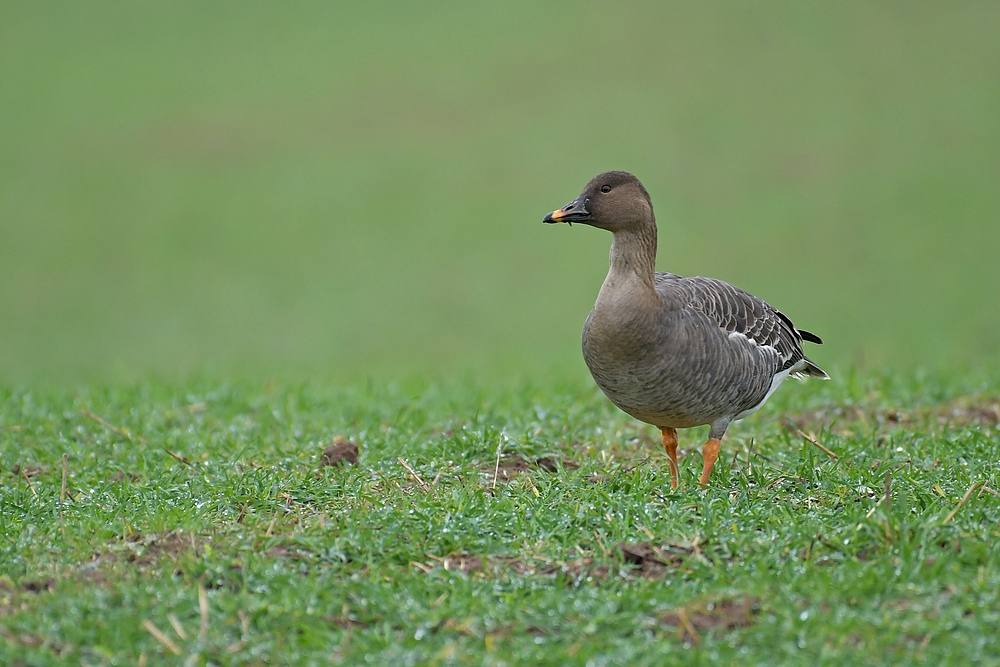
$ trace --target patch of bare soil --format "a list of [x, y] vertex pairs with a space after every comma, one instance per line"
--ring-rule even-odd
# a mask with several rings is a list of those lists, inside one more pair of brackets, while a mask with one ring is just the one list
[[123, 481], [136, 482], [142, 478], [139, 474], [130, 472], [126, 473], [125, 471], [117, 470], [110, 477], [111, 480], [115, 482], [125, 482]]
[[[47, 648], [52, 655], [63, 657], [65, 653], [71, 652], [73, 649], [51, 638], [47, 638], [30, 632], [14, 632], [5, 627], [0, 627], [0, 636], [9, 643], [18, 646], [34, 649]], [[25, 665], [30, 663], [15, 661], [13, 665]]]
[[[199, 535], [190, 531], [175, 530], [159, 534], [152, 533], [145, 535], [134, 532], [124, 539], [112, 541], [90, 561], [81, 565], [75, 575], [97, 586], [112, 586], [124, 576], [142, 575], [155, 577], [170, 573], [174, 575], [183, 575], [187, 555], [197, 557], [211, 540], [211, 536]], [[242, 567], [235, 561], [223, 571], [218, 571], [203, 580], [207, 589], [223, 588], [238, 590]]]
[[536, 458], [535, 462], [536, 466], [548, 472], [553, 473], [558, 472], [560, 468], [570, 470], [579, 469], [579, 464], [569, 460], [564, 460], [558, 461], [549, 457]]
[[559, 576], [578, 581], [604, 580], [610, 575], [609, 565], [596, 563], [593, 558], [585, 557], [546, 561], [521, 559], [514, 557], [499, 559], [505, 567], [519, 576]]
[[4, 576], [0, 581], [0, 618], [11, 615], [28, 611], [31, 607], [31, 599], [35, 596], [53, 591], [58, 581], [52, 577], [25, 580], [17, 583]]
[[336, 436], [330, 445], [325, 448], [320, 457], [320, 467], [333, 466], [341, 466], [346, 463], [357, 466], [358, 462], [359, 449], [357, 444], [349, 441], [343, 436]]
[[308, 561], [313, 560], [314, 554], [310, 551], [283, 544], [281, 544], [268, 548], [263, 554], [270, 558], [277, 558], [300, 561]]
[[20, 585], [20, 589], [26, 592], [35, 593], [39, 593], [51, 591], [55, 585], [55, 579], [50, 577], [45, 579], [24, 581]]
[[50, 577], [36, 580], [29, 580], [16, 583], [5, 577], [0, 580], [0, 618], [29, 609], [24, 594], [38, 594], [52, 591], [55, 585], [55, 579]]
[[833, 405], [810, 411], [784, 416], [785, 427], [792, 426], [804, 432], [826, 428], [839, 424], [859, 422], [866, 426], [873, 426], [890, 429], [897, 428], [936, 426], [955, 428], [978, 426], [989, 429], [1000, 427], [1000, 398], [968, 397], [941, 405], [907, 410], [883, 408], [868, 408], [856, 405]]
[[488, 560], [486, 556], [461, 553], [458, 553], [447, 556], [442, 559], [438, 559], [438, 566], [447, 571], [460, 571], [465, 574], [470, 575], [475, 572], [485, 570], [488, 565]]
[[197, 552], [200, 541], [194, 533], [181, 531], [172, 531], [160, 535], [152, 534], [147, 536], [135, 535], [127, 543], [131, 551], [126, 559], [130, 563], [143, 567], [148, 567], [165, 558], [175, 561], [181, 554], [192, 551]]
[[[140, 572], [146, 571], [166, 560], [175, 561], [183, 554], [198, 550], [205, 540], [190, 532], [172, 531], [167, 533], [143, 535], [134, 532], [125, 539], [114, 540], [95, 553], [90, 561], [83, 563], [67, 572], [68, 577], [80, 582], [99, 587], [111, 586], [122, 577], [117, 567], [122, 565]], [[43, 594], [53, 591], [58, 581], [53, 576], [41, 579], [24, 581], [17, 584], [0, 579], [0, 617], [24, 608], [24, 594]]]
[[348, 630], [357, 628], [362, 629], [369, 627], [369, 623], [358, 620], [347, 615], [325, 616], [324, 620]]
[[635, 571], [643, 577], [651, 579], [660, 579], [666, 576], [669, 572], [682, 566], [687, 555], [694, 550], [673, 546], [660, 547], [647, 542], [632, 544], [622, 542], [618, 546], [626, 563], [636, 566]]
[[700, 642], [700, 635], [718, 630], [729, 630], [739, 627], [747, 627], [752, 625], [755, 616], [760, 610], [759, 599], [751, 596], [744, 596], [736, 598], [724, 598], [706, 603], [692, 603], [664, 613], [659, 617], [663, 624], [677, 628], [678, 635], [681, 639], [695, 643]]
[[[552, 559], [539, 556], [529, 557], [456, 553], [443, 558], [429, 555], [426, 563], [410, 563], [427, 574], [439, 569], [449, 571], [460, 571], [467, 575], [488, 577], [511, 573], [521, 577], [536, 576], [558, 576], [577, 581], [603, 581], [612, 574], [612, 565], [582, 554], [570, 556], [564, 559]], [[655, 580], [663, 578], [683, 565], [687, 556], [697, 553], [697, 545], [692, 546], [686, 543], [657, 546], [644, 542], [636, 544], [620, 543], [618, 549], [626, 563], [633, 566], [630, 575]]]
[[18, 612], [19, 603], [17, 587], [4, 578], [0, 580], [0, 618]]
[[495, 471], [497, 481], [504, 482], [509, 482], [518, 475], [529, 470], [538, 469], [551, 473], [557, 472], [561, 469], [572, 470], [580, 467], [577, 463], [567, 460], [559, 460], [548, 457], [542, 457], [535, 459], [528, 459], [518, 454], [510, 454], [501, 459], [499, 465], [484, 466], [483, 470], [492, 478]]
[[607, 565], [596, 563], [594, 559], [585, 557], [569, 558], [562, 560], [534, 557], [525, 558], [504, 555], [498, 556], [457, 553], [443, 558], [429, 555], [427, 563], [411, 563], [426, 574], [441, 569], [448, 571], [459, 571], [471, 576], [496, 577], [508, 571], [519, 576], [561, 576], [575, 580], [600, 580], [608, 577], [610, 570]]
[[10, 471], [11, 475], [15, 476], [21, 476], [31, 478], [44, 474], [48, 472], [48, 468], [43, 465], [38, 465], [28, 464], [23, 466], [19, 463], [13, 465]]
[[193, 533], [181, 531], [171, 531], [166, 533], [145, 535], [133, 533], [123, 540], [117, 540], [107, 545], [103, 551], [95, 555], [93, 559], [80, 567], [80, 573], [94, 582], [103, 583], [107, 582], [106, 568], [118, 563], [125, 563], [142, 571], [150, 568], [165, 559], [176, 562], [181, 554], [197, 550], [204, 540]]
[[27, 604], [22, 602], [18, 599], [6, 595], [0, 594], [0, 618], [28, 610]]

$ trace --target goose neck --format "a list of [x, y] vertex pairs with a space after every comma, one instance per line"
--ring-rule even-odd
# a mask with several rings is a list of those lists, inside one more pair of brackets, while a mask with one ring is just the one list
[[610, 254], [610, 265], [609, 278], [614, 277], [620, 279], [630, 280], [638, 278], [652, 288], [654, 281], [657, 241], [655, 224], [638, 230], [621, 230], [615, 232]]

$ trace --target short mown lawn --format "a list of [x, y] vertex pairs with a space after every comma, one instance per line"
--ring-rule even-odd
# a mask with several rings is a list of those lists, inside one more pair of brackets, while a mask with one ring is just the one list
[[850, 373], [830, 383], [789, 383], [761, 413], [731, 427], [709, 489], [696, 486], [704, 428], [682, 433], [682, 486], [673, 492], [656, 432], [618, 412], [587, 382], [493, 388], [470, 384], [236, 384], [199, 380], [63, 390], [25, 388], [0, 390], [0, 663], [5, 665], [312, 664], [658, 665], [677, 664], [1000, 664], [1000, 490], [998, 381], [923, 376], [861, 378]]

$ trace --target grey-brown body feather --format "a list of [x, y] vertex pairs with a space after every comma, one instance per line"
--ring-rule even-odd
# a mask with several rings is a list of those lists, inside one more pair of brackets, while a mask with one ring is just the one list
[[617, 407], [636, 418], [663, 428], [681, 428], [732, 420], [760, 405], [771, 390], [773, 379], [783, 371], [801, 366], [801, 373], [825, 378], [826, 374], [804, 357], [801, 347], [802, 338], [789, 319], [766, 302], [720, 280], [698, 277], [686, 278], [670, 273], [655, 273], [656, 302], [648, 299], [642, 307], [616, 289], [615, 299], [599, 299], [584, 326], [582, 341], [584, 359], [599, 387]]

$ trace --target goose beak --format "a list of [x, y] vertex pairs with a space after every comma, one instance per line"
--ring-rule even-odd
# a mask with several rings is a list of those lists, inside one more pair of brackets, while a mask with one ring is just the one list
[[562, 208], [547, 214], [543, 219], [543, 223], [550, 223], [565, 222], [569, 223], [576, 222], [584, 222], [590, 219], [590, 213], [587, 208], [589, 201], [588, 197], [580, 196]]

